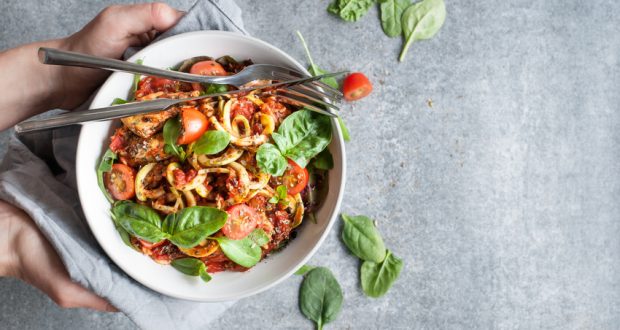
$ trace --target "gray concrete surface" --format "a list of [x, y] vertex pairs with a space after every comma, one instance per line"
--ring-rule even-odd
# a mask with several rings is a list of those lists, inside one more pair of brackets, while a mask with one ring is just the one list
[[[405, 63], [395, 61], [402, 41], [383, 36], [375, 9], [354, 25], [329, 16], [325, 11], [328, 1], [240, 1], [248, 31], [303, 60], [303, 51], [293, 32], [301, 29], [310, 45], [316, 61], [328, 70], [351, 69], [366, 72], [376, 87], [371, 97], [345, 107], [342, 113], [352, 132], [352, 141], [347, 144], [348, 176], [343, 212], [368, 215], [377, 219], [388, 246], [405, 261], [405, 270], [391, 291], [381, 299], [365, 298], [358, 285], [358, 261], [348, 254], [338, 238], [340, 227], [336, 228], [310, 263], [331, 267], [344, 289], [345, 301], [340, 317], [328, 328], [374, 329], [387, 328], [614, 329], [620, 325], [620, 121], [620, 61], [620, 3], [613, 1], [522, 1], [447, 1], [448, 18], [442, 31], [432, 40], [414, 44]], [[135, 327], [124, 315], [97, 313], [85, 310], [62, 310], [33, 288], [12, 279], [0, 279], [0, 329], [57, 328], [119, 329]], [[79, 28], [110, 1], [60, 1], [48, 2], [11, 0], [0, 3], [0, 45], [2, 49], [30, 41], [63, 36]], [[292, 278], [267, 292], [241, 301], [213, 325], [213, 329], [313, 328], [297, 309], [297, 298], [300, 278]], [[180, 8], [187, 8], [193, 0], [170, 2]]]

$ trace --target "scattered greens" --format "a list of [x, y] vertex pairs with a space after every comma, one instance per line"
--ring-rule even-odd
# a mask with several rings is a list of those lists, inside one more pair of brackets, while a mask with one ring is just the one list
[[264, 143], [258, 148], [256, 155], [257, 164], [262, 171], [270, 174], [276, 176], [281, 176], [285, 171], [287, 166], [287, 162], [280, 152], [276, 146], [270, 143]]
[[181, 131], [181, 124], [179, 118], [172, 118], [167, 120], [163, 127], [164, 149], [166, 153], [174, 155], [182, 161], [184, 161], [186, 157], [186, 154], [183, 148], [177, 144], [177, 141]]
[[228, 145], [230, 140], [230, 134], [224, 131], [214, 130], [207, 130], [194, 144], [193, 149], [194, 153], [199, 155], [203, 154], [210, 155], [216, 154], [220, 152], [225, 149]]
[[337, 117], [337, 120], [340, 127], [343, 135], [343, 139], [347, 142], [351, 141], [350, 140], [350, 135], [349, 131], [341, 117]]
[[101, 190], [110, 203], [115, 202], [105, 187], [103, 177], [103, 173], [111, 171], [113, 163], [117, 156], [112, 150], [108, 149], [103, 156], [97, 169], [97, 178], [98, 184]]
[[314, 168], [322, 170], [329, 170], [333, 168], [334, 164], [333, 157], [329, 150], [329, 149], [326, 148], [314, 158], [312, 163], [314, 167]]
[[212, 207], [194, 206], [182, 209], [180, 212], [168, 215], [165, 219], [162, 230], [168, 234], [167, 238], [174, 244], [180, 247], [189, 248], [196, 246], [210, 235], [216, 232], [223, 227], [227, 219], [227, 212]]
[[401, 20], [402, 14], [406, 8], [410, 5], [410, 0], [385, 0], [380, 3], [381, 21], [382, 27], [385, 34], [390, 37], [394, 37], [398, 36], [402, 34], [402, 29]]
[[296, 275], [300, 275], [302, 276], [307, 274], [307, 273], [317, 267], [306, 265], [304, 265], [298, 269], [294, 274]]
[[261, 229], [255, 229], [251, 234], [244, 238], [239, 240], [235, 240], [224, 237], [211, 237], [219, 243], [220, 247], [225, 255], [234, 262], [244, 267], [250, 268], [259, 262], [262, 254], [261, 246], [265, 244], [269, 241], [269, 238], [265, 232]]
[[116, 98], [112, 101], [111, 105], [118, 105], [127, 103], [129, 102], [125, 100], [120, 98]]
[[322, 267], [318, 267], [307, 272], [300, 288], [300, 309], [305, 316], [316, 323], [319, 330], [326, 324], [334, 320], [340, 312], [343, 300], [342, 290], [338, 282], [329, 269]]
[[211, 276], [207, 272], [204, 262], [198, 259], [194, 258], [180, 258], [172, 261], [171, 264], [174, 268], [183, 273], [190, 276], [199, 276], [204, 282], [208, 282], [211, 280]]
[[[300, 31], [296, 32], [301, 41], [307, 56], [309, 63], [310, 61], [310, 65], [307, 70], [314, 76], [329, 73], [322, 69], [315, 64], [310, 54], [309, 49], [305, 40], [303, 36]], [[338, 90], [339, 86], [337, 80], [333, 77], [327, 77], [320, 80], [322, 82]]]
[[361, 267], [360, 274], [362, 288], [366, 295], [377, 298], [384, 295], [389, 289], [398, 277], [403, 267], [403, 263], [402, 260], [396, 257], [388, 250], [386, 255], [383, 261], [379, 263], [371, 261], [364, 261]]
[[228, 91], [228, 87], [227, 85], [219, 84], [209, 84], [205, 90], [205, 94], [221, 93], [226, 92]]
[[284, 185], [280, 185], [276, 187], [274, 196], [270, 198], [268, 202], [274, 204], [282, 203], [283, 205], [287, 205], [287, 195], [288, 197], [287, 191], [287, 187]]
[[381, 262], [386, 257], [386, 249], [380, 234], [374, 225], [372, 220], [365, 216], [350, 216], [343, 214], [341, 214], [344, 224], [342, 235], [342, 240], [352, 253], [361, 259], [366, 261]]
[[328, 12], [341, 17], [343, 20], [355, 22], [367, 13], [370, 8], [375, 2], [375, 0], [334, 0], [327, 8]]
[[[140, 82], [141, 76], [140, 74], [134, 74], [133, 81], [133, 85], [132, 89], [134, 93], [137, 91], [139, 82]], [[136, 62], [136, 64], [142, 65], [143, 63], [143, 59], [138, 59]]]
[[119, 225], [129, 233], [139, 238], [152, 243], [158, 242], [170, 236], [162, 230], [162, 226], [161, 219], [155, 211], [146, 206], [131, 202], [122, 201], [115, 204], [112, 211]]
[[362, 260], [364, 260], [360, 270], [360, 277], [362, 289], [367, 296], [374, 297], [380, 297], [386, 293], [398, 277], [403, 267], [402, 260], [394, 256], [391, 251], [387, 250], [381, 237], [373, 222], [369, 217], [363, 216], [349, 216], [341, 213], [344, 224], [342, 235], [342, 240], [352, 253]]
[[406, 40], [398, 60], [403, 61], [403, 60], [411, 44], [416, 41], [428, 39], [434, 36], [441, 28], [445, 20], [446, 14], [445, 5], [443, 0], [424, 0], [408, 7], [402, 14], [402, 27], [404, 36]]

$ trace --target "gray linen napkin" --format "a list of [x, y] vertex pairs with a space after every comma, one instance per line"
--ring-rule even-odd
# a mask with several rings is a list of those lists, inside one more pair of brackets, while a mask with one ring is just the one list
[[[85, 221], [77, 194], [74, 166], [79, 127], [68, 127], [19, 137], [13, 135], [10, 140], [7, 153], [0, 168], [0, 198], [19, 207], [32, 217], [34, 221], [58, 252], [72, 279], [109, 301], [142, 328], [158, 328], [174, 329], [203, 328], [234, 303], [199, 303], [175, 299], [157, 293], [137, 283], [111, 262], [98, 245]], [[226, 30], [247, 34], [243, 27], [241, 11], [232, 0], [198, 0], [177, 25], [159, 37], [162, 38], [184, 32], [200, 30]], [[137, 50], [129, 49], [125, 55], [132, 55]]]

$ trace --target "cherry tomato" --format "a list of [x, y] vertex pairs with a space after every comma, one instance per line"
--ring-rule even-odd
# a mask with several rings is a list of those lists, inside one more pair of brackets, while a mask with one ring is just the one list
[[178, 144], [188, 144], [196, 140], [201, 137], [208, 127], [208, 123], [207, 119], [204, 114], [199, 111], [195, 109], [183, 109], [181, 116], [182, 132], [177, 141]]
[[130, 166], [118, 163], [113, 165], [111, 171], [104, 173], [104, 181], [107, 189], [115, 200], [127, 200], [133, 198], [135, 195], [135, 172]]
[[288, 159], [289, 164], [282, 178], [282, 183], [286, 186], [288, 195], [294, 195], [301, 192], [306, 186], [308, 184], [309, 176], [308, 169], [302, 168], [293, 161]]
[[221, 230], [224, 235], [231, 239], [237, 240], [245, 238], [249, 234], [256, 228], [257, 224], [260, 219], [258, 214], [255, 209], [245, 204], [236, 204], [227, 209], [228, 218], [224, 226]]
[[139, 242], [143, 247], [148, 249], [152, 249], [156, 247], [160, 246], [165, 243], [166, 240], [165, 239], [155, 243], [153, 243], [137, 238]]
[[371, 93], [372, 89], [372, 85], [368, 78], [364, 74], [359, 72], [354, 72], [356, 73], [352, 73], [345, 78], [343, 84], [343, 88], [344, 98], [348, 101], [354, 101], [362, 98], [366, 96]]
[[[208, 61], [203, 61], [195, 63], [191, 68], [190, 71], [191, 74], [205, 75], [208, 76], [225, 76], [228, 74], [224, 68], [220, 64], [215, 61], [207, 60]], [[200, 83], [192, 83], [193, 88], [196, 90], [203, 90]]]
[[176, 92], [180, 85], [179, 82], [169, 79], [151, 76], [147, 76], [141, 80], [138, 84], [138, 88], [135, 95], [147, 95], [152, 93], [161, 91], [168, 92]]

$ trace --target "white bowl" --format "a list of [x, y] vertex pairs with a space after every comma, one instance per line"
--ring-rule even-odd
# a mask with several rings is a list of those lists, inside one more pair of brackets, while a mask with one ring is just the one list
[[[159, 265], [148, 257], [133, 250], [124, 244], [115, 229], [109, 215], [110, 205], [97, 186], [96, 170], [100, 158], [109, 145], [109, 137], [117, 125], [116, 121], [85, 123], [81, 131], [77, 150], [76, 165], [78, 189], [82, 207], [88, 223], [96, 239], [110, 258], [130, 276], [147, 287], [163, 294], [182, 299], [210, 302], [236, 300], [264, 291], [287, 278], [301, 266], [316, 252], [337, 218], [345, 183], [345, 155], [342, 134], [336, 121], [332, 119], [333, 137], [330, 149], [334, 159], [334, 168], [330, 171], [328, 180], [329, 192], [317, 214], [318, 223], [304, 223], [298, 230], [298, 235], [282, 250], [273, 254], [245, 273], [229, 272], [216, 273], [208, 284], [196, 277], [186, 276], [170, 266]], [[150, 45], [129, 59], [132, 63], [142, 58], [145, 65], [163, 68], [170, 67], [188, 58], [203, 55], [214, 57], [229, 55], [239, 60], [251, 59], [256, 63], [264, 63], [290, 67], [302, 71], [307, 72], [297, 61], [282, 51], [260, 40], [231, 32], [211, 31], [201, 31], [177, 35]], [[113, 73], [102, 86], [91, 104], [91, 108], [109, 106], [115, 97], [125, 98], [132, 85], [132, 75], [125, 73]]]

